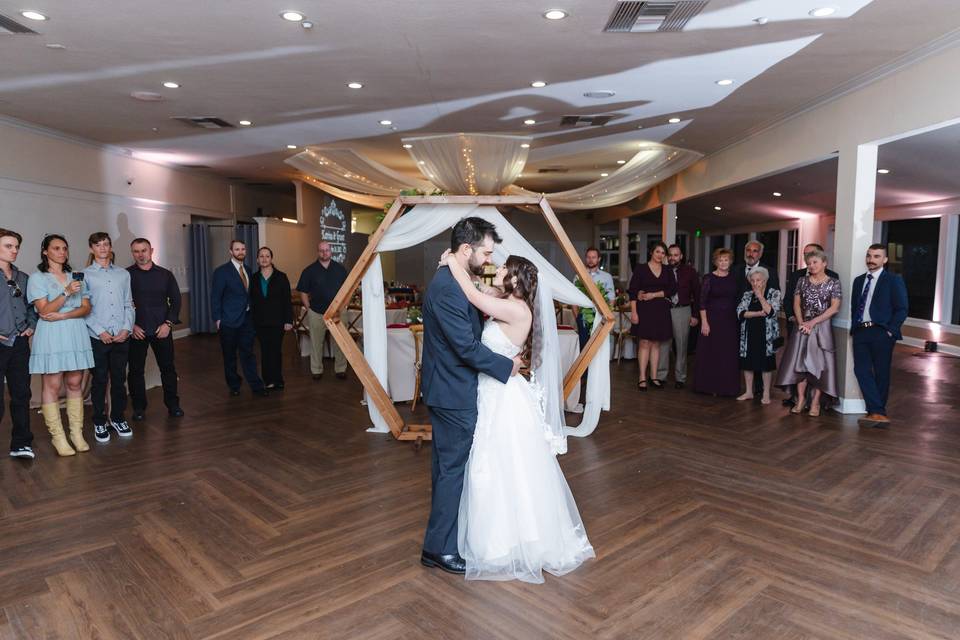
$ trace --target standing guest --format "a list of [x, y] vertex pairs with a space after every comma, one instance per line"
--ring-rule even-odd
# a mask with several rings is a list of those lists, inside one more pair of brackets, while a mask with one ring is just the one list
[[131, 251], [135, 264], [128, 267], [135, 311], [135, 321], [129, 351], [129, 369], [128, 382], [133, 408], [132, 420], [143, 421], [148, 406], [145, 381], [145, 367], [148, 349], [152, 350], [160, 371], [164, 402], [170, 417], [182, 417], [184, 413], [180, 406], [177, 374], [174, 361], [173, 327], [180, 322], [181, 294], [173, 273], [153, 262], [153, 249], [149, 239], [137, 238], [131, 242]]
[[[680, 389], [684, 387], [687, 376], [687, 351], [690, 328], [698, 326], [699, 317], [700, 278], [695, 268], [687, 263], [679, 245], [673, 244], [668, 249], [667, 255], [668, 269], [677, 285], [677, 290], [670, 298], [673, 343], [676, 349], [676, 354], [674, 374], [676, 388]], [[667, 380], [670, 361], [670, 352], [671, 340], [661, 343], [657, 379]]]
[[735, 276], [737, 289], [736, 298], [738, 302], [743, 294], [751, 289], [748, 279], [749, 274], [758, 267], [763, 266], [769, 274], [768, 283], [770, 287], [779, 290], [780, 288], [778, 273], [775, 268], [762, 262], [762, 258], [764, 250], [764, 243], [754, 240], [747, 243], [744, 248], [744, 263], [735, 266], [732, 270]]
[[260, 344], [261, 366], [261, 374], [267, 389], [284, 389], [284, 382], [282, 372], [282, 341], [285, 333], [293, 328], [291, 293], [290, 283], [285, 273], [276, 269], [273, 264], [273, 251], [267, 247], [263, 247], [258, 250], [257, 261], [260, 270], [254, 275], [250, 295], [253, 322], [257, 338]]
[[[327, 330], [323, 316], [346, 280], [347, 273], [343, 265], [332, 259], [332, 252], [329, 242], [323, 241], [318, 244], [318, 259], [304, 269], [296, 286], [303, 305], [307, 310], [308, 325], [312, 346], [310, 361], [313, 380], [321, 380], [324, 371], [323, 358], [323, 349]], [[338, 379], [346, 379], [347, 361], [336, 341], [332, 341], [331, 347], [335, 358], [335, 374]]]
[[769, 285], [767, 269], [761, 266], [753, 270], [748, 278], [752, 289], [744, 293], [736, 312], [740, 320], [740, 368], [743, 372], [745, 384], [745, 392], [736, 399], [747, 400], [754, 398], [754, 379], [756, 374], [760, 374], [762, 381], [762, 404], [770, 404], [770, 397], [772, 373], [776, 368], [776, 351], [780, 336], [778, 315], [781, 308], [781, 292]]
[[18, 255], [22, 238], [18, 232], [0, 228], [0, 267], [6, 286], [0, 285], [0, 421], [5, 411], [3, 393], [4, 381], [10, 392], [11, 435], [10, 456], [31, 459], [35, 457], [32, 447], [33, 437], [29, 424], [29, 402], [31, 397], [29, 363], [30, 355], [29, 337], [33, 334], [37, 323], [35, 307], [27, 302], [28, 276], [13, 265]]
[[738, 369], [738, 326], [736, 312], [738, 301], [735, 277], [729, 272], [734, 255], [728, 248], [719, 248], [713, 252], [712, 261], [716, 269], [704, 276], [700, 296], [700, 336], [696, 351], [694, 390], [698, 392], [723, 396], [737, 396], [740, 392]]
[[[592, 279], [598, 286], [603, 285], [608, 303], [612, 306], [615, 299], [615, 287], [613, 278], [611, 274], [601, 269], [601, 258], [599, 250], [593, 246], [586, 250], [584, 257], [584, 262]], [[576, 319], [580, 348], [582, 349], [588, 341], [592, 328], [587, 326], [580, 309], [573, 306], [573, 311]], [[579, 280], [579, 276], [575, 276], [574, 281], [575, 285]], [[594, 317], [600, 317], [599, 313]]]
[[902, 338], [901, 327], [908, 314], [908, 298], [905, 284], [901, 276], [883, 269], [888, 260], [885, 245], [873, 244], [868, 249], [866, 256], [867, 273], [860, 275], [854, 280], [851, 301], [851, 332], [853, 343], [854, 371], [866, 404], [867, 415], [859, 420], [860, 425], [886, 428], [889, 423], [886, 408], [889, 393], [890, 371], [894, 345]]
[[[35, 307], [39, 317], [30, 355], [29, 370], [30, 374], [42, 374], [41, 410], [54, 447], [60, 456], [73, 456], [78, 451], [88, 451], [89, 447], [82, 436], [83, 418], [82, 382], [84, 371], [94, 367], [94, 358], [90, 339], [84, 318], [91, 313], [90, 296], [85, 284], [83, 273], [73, 273], [69, 263], [69, 249], [65, 237], [51, 233], [43, 239], [41, 247], [41, 262], [38, 266], [39, 271], [31, 275], [28, 281], [27, 298]], [[69, 422], [70, 442], [65, 437], [59, 409], [59, 395], [62, 384], [66, 386], [66, 410]]]
[[[788, 276], [786, 288], [783, 295], [784, 307], [784, 312], [786, 317], [788, 336], [792, 335], [796, 330], [797, 319], [792, 301], [800, 278], [809, 274], [806, 266], [804, 266], [794, 271]], [[819, 243], [809, 243], [803, 247], [801, 255], [804, 256], [815, 249], [824, 252], [824, 248]], [[791, 385], [789, 389], [791, 395], [783, 400], [784, 406], [793, 406], [796, 402], [796, 387]], [[829, 277], [839, 279], [839, 275], [829, 268], [825, 270]]]
[[[644, 392], [649, 384], [658, 389], [663, 387], [663, 381], [656, 377], [661, 343], [672, 338], [672, 327], [669, 298], [677, 292], [677, 283], [670, 270], [664, 265], [667, 249], [665, 243], [658, 242], [651, 244], [646, 263], [637, 266], [632, 276], [629, 287], [631, 310], [632, 333], [638, 340], [639, 379], [638, 388]], [[647, 378], [647, 366], [649, 362], [650, 379]]]
[[237, 372], [237, 352], [239, 354], [244, 377], [255, 395], [265, 396], [269, 394], [257, 372], [257, 366], [254, 350], [255, 333], [250, 312], [250, 283], [253, 275], [243, 262], [246, 256], [246, 244], [239, 240], [232, 240], [230, 247], [231, 259], [216, 269], [213, 274], [211, 300], [212, 315], [219, 335], [223, 359], [225, 379], [231, 396], [239, 396], [242, 380]]
[[[127, 402], [126, 375], [129, 356], [129, 338], [132, 332], [135, 318], [129, 272], [113, 264], [112, 242], [108, 233], [96, 232], [89, 237], [88, 243], [93, 256], [93, 262], [84, 270], [85, 282], [89, 292], [92, 309], [86, 320], [94, 357], [91, 394], [95, 440], [102, 443], [110, 440], [110, 426], [122, 437], [131, 437], [132, 432], [124, 416]], [[108, 379], [110, 384], [110, 420], [106, 418], [106, 396]]]
[[790, 413], [800, 414], [806, 406], [805, 396], [808, 385], [814, 388], [808, 411], [811, 416], [819, 416], [823, 404], [822, 395], [834, 398], [838, 397], [836, 374], [835, 346], [830, 320], [839, 310], [842, 296], [840, 280], [826, 275], [827, 259], [824, 251], [814, 250], [804, 255], [809, 275], [801, 277], [797, 285], [793, 302], [795, 316], [801, 320], [796, 332], [789, 339], [777, 377], [776, 386], [797, 385], [797, 402]]

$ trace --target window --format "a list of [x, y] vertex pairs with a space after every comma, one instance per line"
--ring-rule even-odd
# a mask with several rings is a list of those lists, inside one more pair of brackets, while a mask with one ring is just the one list
[[913, 318], [932, 320], [937, 277], [940, 222], [940, 218], [930, 218], [884, 222], [882, 236], [888, 252], [888, 269], [903, 276], [907, 288], [909, 305], [909, 316]]
[[734, 263], [738, 263], [743, 261], [744, 252], [746, 244], [749, 242], [749, 234], [737, 234], [732, 236], [733, 243]]
[[601, 266], [603, 270], [609, 272], [616, 280], [619, 276], [619, 235], [601, 236], [600, 241]]
[[794, 271], [799, 268], [799, 248], [798, 244], [799, 238], [799, 229], [788, 229], [787, 244], [787, 255], [786, 253], [787, 265], [787, 276]]
[[762, 262], [770, 267], [775, 271], [779, 268], [780, 242], [780, 233], [778, 229], [773, 231], [761, 232], [757, 232], [757, 241], [761, 242], [764, 246], [764, 250], [762, 258]]

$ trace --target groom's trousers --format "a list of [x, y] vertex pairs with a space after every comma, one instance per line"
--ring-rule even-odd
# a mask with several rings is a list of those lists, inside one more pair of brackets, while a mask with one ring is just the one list
[[458, 514], [464, 479], [465, 466], [470, 452], [478, 413], [476, 407], [469, 409], [446, 409], [429, 407], [432, 425], [432, 491], [431, 510], [423, 545], [423, 551], [442, 555], [458, 553]]

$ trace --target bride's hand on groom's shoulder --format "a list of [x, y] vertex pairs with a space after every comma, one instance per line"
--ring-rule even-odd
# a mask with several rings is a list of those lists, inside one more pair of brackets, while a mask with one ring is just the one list
[[438, 264], [437, 269], [444, 266], [448, 266], [449, 259], [451, 255], [451, 249], [446, 249], [440, 258]]

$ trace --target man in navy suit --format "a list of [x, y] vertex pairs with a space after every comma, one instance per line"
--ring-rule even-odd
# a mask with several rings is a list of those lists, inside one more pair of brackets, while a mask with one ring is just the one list
[[[519, 370], [522, 362], [518, 356], [512, 360], [493, 352], [481, 343], [482, 324], [479, 311], [470, 304], [447, 267], [441, 267], [426, 291], [422, 309], [424, 326], [421, 377], [424, 402], [428, 407], [432, 424], [432, 502], [421, 558], [423, 566], [440, 568], [448, 572], [461, 574], [465, 573], [465, 562], [458, 552], [458, 513], [464, 477], [464, 469], [471, 447], [478, 413], [477, 400], [478, 373], [482, 372], [504, 383]], [[494, 226], [481, 218], [465, 218], [456, 224], [451, 235], [451, 257], [472, 274], [481, 275], [485, 265], [490, 263], [495, 243], [501, 242]]]
[[854, 280], [851, 298], [851, 334], [853, 342], [854, 371], [866, 404], [867, 415], [859, 420], [860, 425], [885, 428], [889, 425], [886, 408], [888, 397], [892, 356], [895, 344], [902, 338], [901, 327], [908, 314], [908, 298], [905, 284], [901, 276], [884, 269], [888, 259], [885, 246], [881, 244], [873, 244], [868, 249], [866, 256], [867, 273], [859, 276]]
[[225, 377], [231, 396], [239, 395], [242, 381], [237, 372], [237, 352], [239, 351], [243, 374], [254, 394], [262, 396], [269, 395], [258, 373], [254, 350], [255, 333], [250, 312], [250, 299], [249, 290], [252, 274], [243, 262], [246, 255], [246, 244], [239, 240], [233, 240], [230, 246], [231, 260], [217, 268], [213, 274], [211, 301], [212, 315], [218, 329], [222, 351]]

